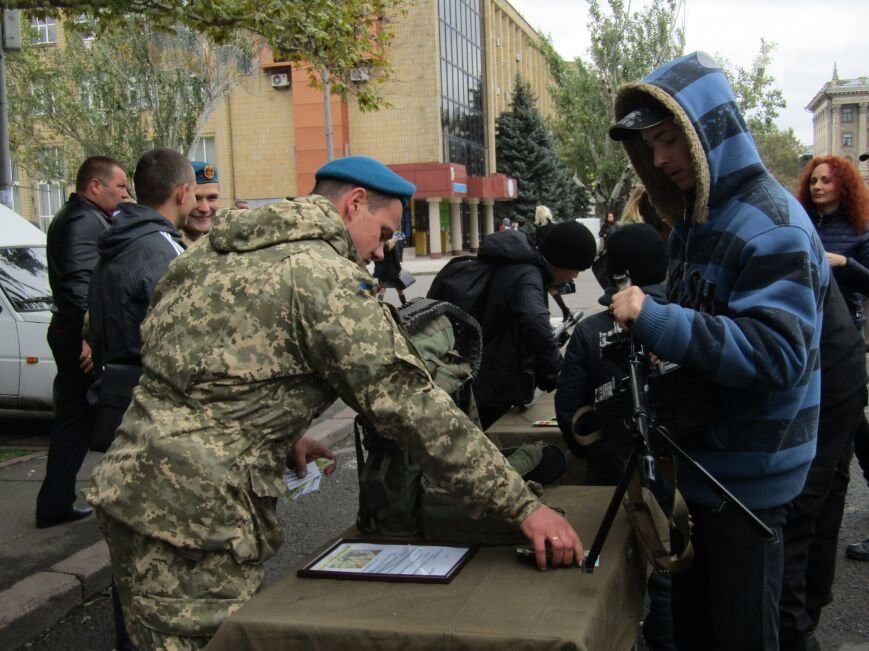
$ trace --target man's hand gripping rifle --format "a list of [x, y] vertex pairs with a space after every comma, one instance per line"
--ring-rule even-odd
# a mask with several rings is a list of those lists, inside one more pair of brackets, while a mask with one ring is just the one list
[[[613, 329], [600, 335], [600, 354], [628, 372], [622, 381], [614, 380], [596, 388], [595, 411], [610, 411], [610, 415], [622, 415], [629, 403], [630, 419], [624, 419], [631, 433], [632, 449], [621, 478], [584, 564], [586, 572], [592, 573], [620, 504], [631, 484], [630, 512], [633, 508], [632, 524], [656, 570], [680, 571], [689, 565], [692, 553], [690, 545], [690, 524], [686, 506], [675, 486], [675, 471], [670, 478], [673, 484], [673, 506], [669, 517], [670, 543], [668, 549], [654, 533], [648, 510], [642, 504], [640, 484], [648, 488], [657, 480], [656, 459], [677, 459], [692, 471], [697, 472], [708, 486], [723, 500], [732, 504], [755, 526], [764, 538], [775, 539], [775, 534], [731, 493], [671, 439], [666, 429], [656, 422], [656, 415], [650, 399], [649, 382], [655, 381], [672, 371], [681, 371], [676, 365], [651, 361], [650, 354], [637, 343], [629, 329], [614, 321]], [[631, 286], [629, 275], [611, 277], [619, 292]], [[640, 482], [635, 482], [634, 477], [638, 468]]]

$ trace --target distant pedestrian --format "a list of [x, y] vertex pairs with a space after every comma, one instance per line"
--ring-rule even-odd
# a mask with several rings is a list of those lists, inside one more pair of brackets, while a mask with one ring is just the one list
[[383, 260], [375, 263], [374, 276], [378, 281], [377, 298], [383, 301], [388, 288], [396, 289], [402, 306], [407, 302], [404, 292], [405, 286], [401, 278], [402, 249], [397, 238], [393, 238], [384, 245], [384, 253]]

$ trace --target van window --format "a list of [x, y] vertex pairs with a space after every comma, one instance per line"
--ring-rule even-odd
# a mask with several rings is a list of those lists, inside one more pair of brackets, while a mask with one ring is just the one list
[[9, 248], [0, 248], [0, 286], [16, 312], [32, 312], [50, 310], [52, 303], [51, 292], [49, 284], [46, 251], [45, 247], [11, 247]]

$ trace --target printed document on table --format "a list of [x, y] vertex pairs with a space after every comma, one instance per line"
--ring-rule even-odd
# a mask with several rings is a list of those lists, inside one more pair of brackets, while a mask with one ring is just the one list
[[469, 548], [431, 545], [410, 545], [360, 542], [342, 542], [337, 545], [327, 554], [311, 565], [309, 569], [317, 571], [362, 574], [400, 575], [409, 576], [448, 576], [469, 552]]

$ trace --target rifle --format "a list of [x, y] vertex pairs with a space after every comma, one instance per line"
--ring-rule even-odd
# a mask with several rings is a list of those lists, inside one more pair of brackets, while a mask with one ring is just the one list
[[582, 318], [584, 314], [582, 310], [577, 310], [553, 330], [553, 335], [560, 347], [561, 346], [565, 345], [569, 339], [571, 330]]

